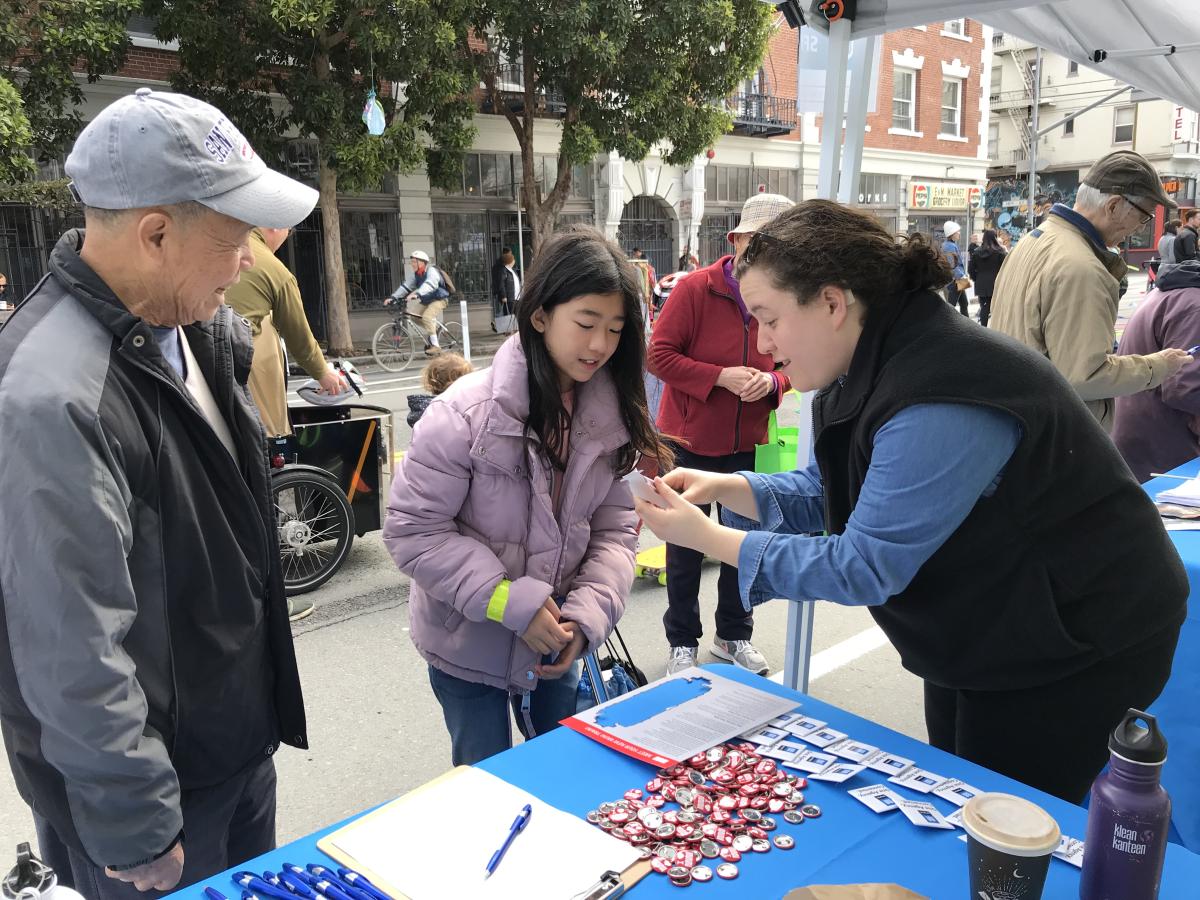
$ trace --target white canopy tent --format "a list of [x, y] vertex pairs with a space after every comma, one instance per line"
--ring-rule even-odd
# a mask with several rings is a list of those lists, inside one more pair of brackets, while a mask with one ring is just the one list
[[[1051, 0], [1039, 3], [1023, 0], [858, 0], [854, 21], [828, 22], [820, 11], [821, 0], [797, 0], [806, 24], [830, 35], [826, 74], [823, 122], [845, 120], [845, 147], [841, 128], [823, 128], [817, 195], [848, 202], [859, 181], [869, 87], [875, 76], [872, 68], [878, 34], [959, 17], [971, 18], [1098, 71], [1148, 93], [1200, 111], [1200, 2], [1193, 0]], [[808, 688], [814, 602], [790, 603], [783, 683], [805, 692]], [[865, 52], [855, 54], [853, 70], [847, 71], [850, 40], [865, 39]]]

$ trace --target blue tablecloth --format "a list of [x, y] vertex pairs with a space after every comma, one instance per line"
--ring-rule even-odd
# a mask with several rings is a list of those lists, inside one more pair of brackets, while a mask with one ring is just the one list
[[[1177, 531], [1170, 535], [1185, 565], [1191, 589], [1188, 616], [1182, 630], [1174, 660], [1171, 678], [1165, 690], [1150, 711], [1156, 715], [1168, 740], [1169, 752], [1161, 780], [1174, 800], [1173, 837], [1195, 852], [1200, 853], [1200, 531]], [[1157, 478], [1146, 482], [1145, 488], [1152, 498], [1159, 492], [1179, 484], [1177, 479]], [[1200, 475], [1200, 458], [1177, 468], [1170, 473], [1190, 478]]]
[[[968, 898], [965, 843], [957, 839], [960, 832], [916, 828], [897, 812], [876, 815], [846, 793], [849, 788], [884, 782], [883, 775], [867, 771], [841, 785], [811, 781], [806, 799], [823, 807], [823, 816], [797, 827], [780, 822], [780, 832], [794, 834], [798, 843], [793, 850], [748, 855], [740, 865], [739, 879], [713, 882], [690, 889], [704, 896], [777, 898], [799, 885], [826, 883], [896, 882], [937, 900]], [[619, 798], [628, 788], [644, 786], [654, 769], [608, 749], [568, 729], [562, 728], [483, 762], [480, 767], [562, 809], [581, 816], [601, 802]], [[981, 789], [1020, 794], [1043, 806], [1057, 821], [1065, 834], [1083, 839], [1087, 811], [844, 711], [729, 666], [713, 666], [714, 671], [801, 702], [806, 713], [823, 720], [854, 738], [915, 760], [919, 765], [941, 775], [957, 777]], [[1200, 858], [1174, 843], [1168, 847], [1161, 898], [1195, 900], [1200, 882]], [[283, 860], [299, 864], [328, 860], [314, 845], [329, 828], [237, 868], [277, 870]], [[1078, 898], [1078, 870], [1056, 859], [1051, 864], [1044, 898]], [[636, 887], [633, 896], [643, 900], [680, 896], [665, 877], [651, 874]], [[211, 885], [229, 896], [238, 896], [226, 874], [180, 892], [181, 896], [200, 898], [203, 886]], [[949, 803], [896, 788], [896, 793], [916, 799], [929, 799], [947, 814], [954, 809]], [[451, 828], [456, 811], [448, 811], [446, 827]]]

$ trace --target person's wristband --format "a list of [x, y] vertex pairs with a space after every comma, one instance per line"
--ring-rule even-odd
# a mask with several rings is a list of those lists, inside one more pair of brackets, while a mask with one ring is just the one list
[[182, 828], [180, 831], [167, 847], [157, 854], [134, 862], [120, 865], [109, 865], [105, 867], [114, 872], [130, 871], [158, 860], [167, 855], [178, 845], [182, 842], [184, 835]]
[[498, 583], [489, 599], [486, 611], [486, 618], [497, 623], [503, 623], [503, 619], [509, 597], [509, 592], [511, 585], [510, 580], [504, 579]]

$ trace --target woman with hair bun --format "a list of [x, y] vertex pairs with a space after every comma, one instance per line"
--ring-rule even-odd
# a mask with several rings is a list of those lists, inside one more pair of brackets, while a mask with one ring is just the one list
[[[918, 234], [899, 244], [872, 217], [829, 201], [812, 200], [779, 215], [750, 241], [737, 267], [741, 293], [759, 324], [759, 343], [800, 391], [819, 390], [813, 408], [816, 466], [779, 475], [719, 474], [679, 468], [654, 482], [668, 509], [635, 500], [637, 511], [660, 538], [701, 551], [739, 568], [739, 585], [746, 608], [770, 598], [823, 599], [847, 605], [866, 605], [908, 669], [924, 679], [926, 721], [930, 743], [1075, 803], [1081, 800], [1108, 757], [1107, 737], [1129, 707], [1148, 708], [1168, 678], [1189, 589], [1184, 569], [1155, 509], [1094, 417], [1048, 359], [959, 315], [936, 293], [950, 278], [945, 258]], [[715, 502], [750, 520], [748, 532], [710, 523], [691, 504]]]

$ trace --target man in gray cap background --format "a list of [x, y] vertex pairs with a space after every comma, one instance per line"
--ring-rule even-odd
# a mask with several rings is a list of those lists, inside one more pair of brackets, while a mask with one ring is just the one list
[[1127, 273], [1124, 259], [1107, 248], [1116, 246], [1152, 219], [1157, 205], [1174, 208], [1151, 164], [1136, 152], [1124, 150], [1107, 155], [1091, 167], [1078, 190], [1073, 208], [1055, 203], [1044, 222], [1021, 240], [1009, 255], [994, 285], [989, 326], [1014, 338], [1046, 356], [1067, 379], [1104, 428], [1112, 431], [1115, 398], [1154, 388], [1192, 359], [1183, 349], [1167, 349], [1146, 355], [1115, 356], [1114, 341], [1121, 278]]
[[225, 291], [251, 263], [250, 227], [288, 227], [302, 220], [316, 204], [317, 192], [270, 170], [220, 110], [189, 97], [141, 89], [107, 107], [82, 131], [65, 165], [85, 214], [86, 230], [67, 232], [52, 251], [48, 275], [0, 332], [0, 428], [7, 443], [0, 462], [0, 724], [17, 788], [32, 810], [42, 855], [64, 882], [92, 900], [137, 896], [195, 882], [274, 847], [275, 775], [272, 756], [280, 743], [307, 747], [305, 718], [282, 581], [262, 429], [245, 387], [253, 353], [249, 327], [222, 303]]

